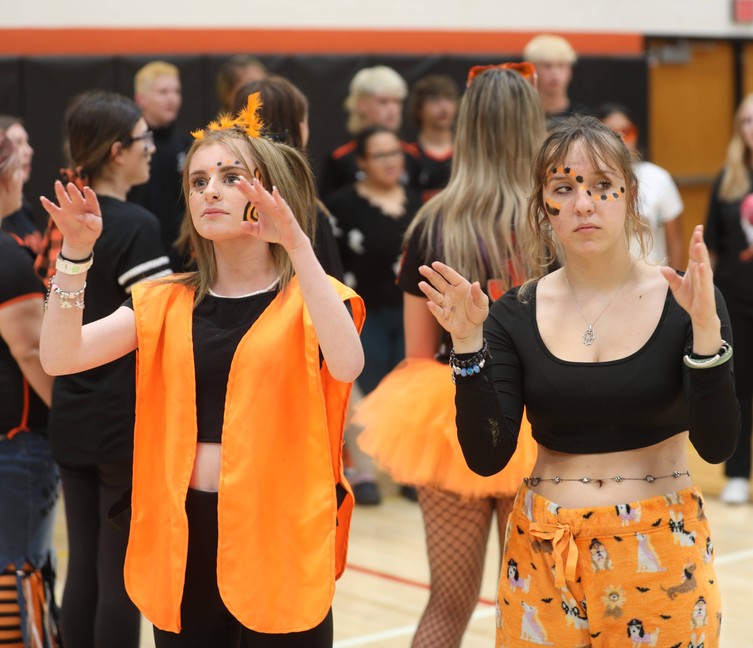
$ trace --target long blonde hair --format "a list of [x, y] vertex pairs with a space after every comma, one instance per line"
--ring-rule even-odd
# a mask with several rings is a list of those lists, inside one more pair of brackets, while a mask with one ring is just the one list
[[741, 123], [743, 111], [753, 104], [753, 92], [744, 98], [736, 112], [734, 122], [734, 132], [728, 146], [725, 164], [719, 189], [719, 197], [725, 201], [732, 202], [740, 199], [751, 191], [750, 171], [753, 167], [753, 150], [747, 146], [742, 136], [742, 127]]
[[545, 135], [544, 114], [535, 88], [516, 71], [496, 68], [485, 71], [476, 77], [461, 100], [457, 124], [451, 176], [447, 187], [423, 206], [406, 234], [407, 242], [417, 227], [423, 227], [421, 245], [433, 259], [437, 256], [469, 280], [484, 283], [491, 278], [501, 278], [509, 283], [511, 266], [515, 274], [525, 274], [527, 270], [521, 263], [520, 245], [528, 236], [525, 216], [527, 200], [531, 187], [530, 169], [535, 152]]
[[645, 220], [640, 217], [638, 210], [638, 183], [630, 153], [620, 137], [599, 120], [590, 116], [573, 115], [560, 121], [551, 132], [539, 150], [532, 166], [532, 181], [533, 187], [528, 206], [528, 227], [530, 234], [525, 251], [530, 274], [519, 294], [523, 298], [532, 284], [546, 274], [554, 261], [561, 255], [549, 221], [550, 217], [546, 211], [544, 191], [552, 169], [564, 163], [567, 154], [578, 143], [582, 143], [593, 168], [608, 169], [625, 180], [626, 218], [624, 228], [627, 243], [634, 237], [638, 240], [641, 256], [645, 257], [650, 247], [650, 229]]
[[[273, 142], [265, 137], [249, 137], [241, 131], [236, 129], [207, 131], [201, 139], [195, 141], [187, 155], [184, 167], [182, 185], [185, 202], [187, 206], [184, 218], [184, 227], [187, 231], [191, 249], [195, 256], [197, 271], [177, 276], [175, 281], [195, 288], [195, 303], [199, 303], [207, 293], [209, 288], [216, 280], [217, 269], [213, 243], [199, 235], [191, 217], [188, 197], [190, 188], [189, 177], [192, 158], [200, 148], [213, 144], [221, 144], [229, 148], [249, 174], [254, 177], [247, 165], [247, 159], [252, 159], [260, 173], [263, 186], [268, 189], [276, 186], [280, 194], [288, 204], [301, 228], [313, 240], [316, 221], [316, 191], [312, 173], [306, 160], [300, 152], [287, 145]], [[269, 244], [280, 281], [280, 288], [284, 289], [294, 275], [293, 266], [287, 253], [280, 244]]]

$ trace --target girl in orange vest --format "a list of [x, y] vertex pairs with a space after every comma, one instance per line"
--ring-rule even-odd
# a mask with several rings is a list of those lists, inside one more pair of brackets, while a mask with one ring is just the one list
[[[126, 590], [154, 627], [156, 647], [221, 646], [331, 646], [332, 638], [331, 606], [335, 581], [343, 569], [353, 498], [342, 472], [341, 453], [343, 422], [351, 385], [364, 364], [358, 333], [365, 313], [359, 296], [325, 275], [311, 248], [315, 206], [314, 180], [305, 159], [294, 149], [264, 137], [256, 112], [258, 96], [251, 95], [248, 107], [234, 119], [227, 117], [194, 134], [196, 140], [187, 157], [183, 183], [198, 271], [136, 286], [130, 301], [106, 319], [81, 327], [86, 271], [92, 262], [91, 251], [102, 227], [96, 194], [56, 183], [57, 204], [43, 198], [41, 202], [63, 232], [64, 240], [43, 329], [42, 360], [47, 372], [57, 375], [90, 368], [137, 349], [137, 393], [131, 528], [125, 568]], [[280, 480], [281, 459], [293, 480]]]

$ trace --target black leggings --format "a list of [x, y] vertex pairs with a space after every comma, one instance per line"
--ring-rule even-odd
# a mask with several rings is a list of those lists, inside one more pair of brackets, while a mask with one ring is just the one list
[[140, 613], [125, 593], [123, 569], [128, 536], [128, 529], [118, 529], [106, 520], [108, 509], [131, 487], [132, 463], [130, 459], [122, 462], [78, 467], [60, 465], [66, 515], [69, 550], [68, 567], [61, 608], [61, 628], [63, 645], [78, 648], [137, 648], [139, 644]]
[[267, 634], [256, 632], [245, 627], [231, 615], [221, 599], [217, 584], [216, 566], [218, 534], [217, 517], [218, 494], [189, 489], [186, 501], [186, 509], [189, 527], [189, 538], [186, 576], [181, 609], [181, 630], [179, 634], [164, 631], [154, 628], [155, 648], [241, 648], [331, 648], [333, 641], [333, 624], [331, 610], [322, 623], [308, 631], [285, 634]]
[[741, 409], [741, 426], [739, 439], [734, 455], [725, 463], [725, 474], [729, 477], [739, 477], [749, 479], [751, 475], [751, 438], [753, 434], [753, 304], [740, 303], [734, 300], [730, 299], [727, 304], [733, 334], [735, 385], [736, 393]]

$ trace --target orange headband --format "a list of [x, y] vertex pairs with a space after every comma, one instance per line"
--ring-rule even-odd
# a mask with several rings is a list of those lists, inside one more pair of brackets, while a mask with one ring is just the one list
[[509, 62], [505, 63], [488, 65], [479, 65], [471, 67], [468, 73], [466, 87], [470, 87], [473, 81], [477, 76], [490, 69], [508, 69], [517, 72], [535, 87], [537, 86], [537, 77], [535, 65], [526, 61], [518, 63], [513, 63]]

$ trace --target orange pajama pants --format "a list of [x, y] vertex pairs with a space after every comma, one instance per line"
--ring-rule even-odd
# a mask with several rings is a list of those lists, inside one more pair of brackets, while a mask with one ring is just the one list
[[699, 489], [691, 488], [629, 504], [578, 509], [564, 509], [522, 485], [508, 523], [498, 594], [496, 648], [555, 646], [559, 648], [639, 648], [648, 647], [675, 648], [718, 647], [721, 618], [721, 601], [713, 564], [713, 547]]

